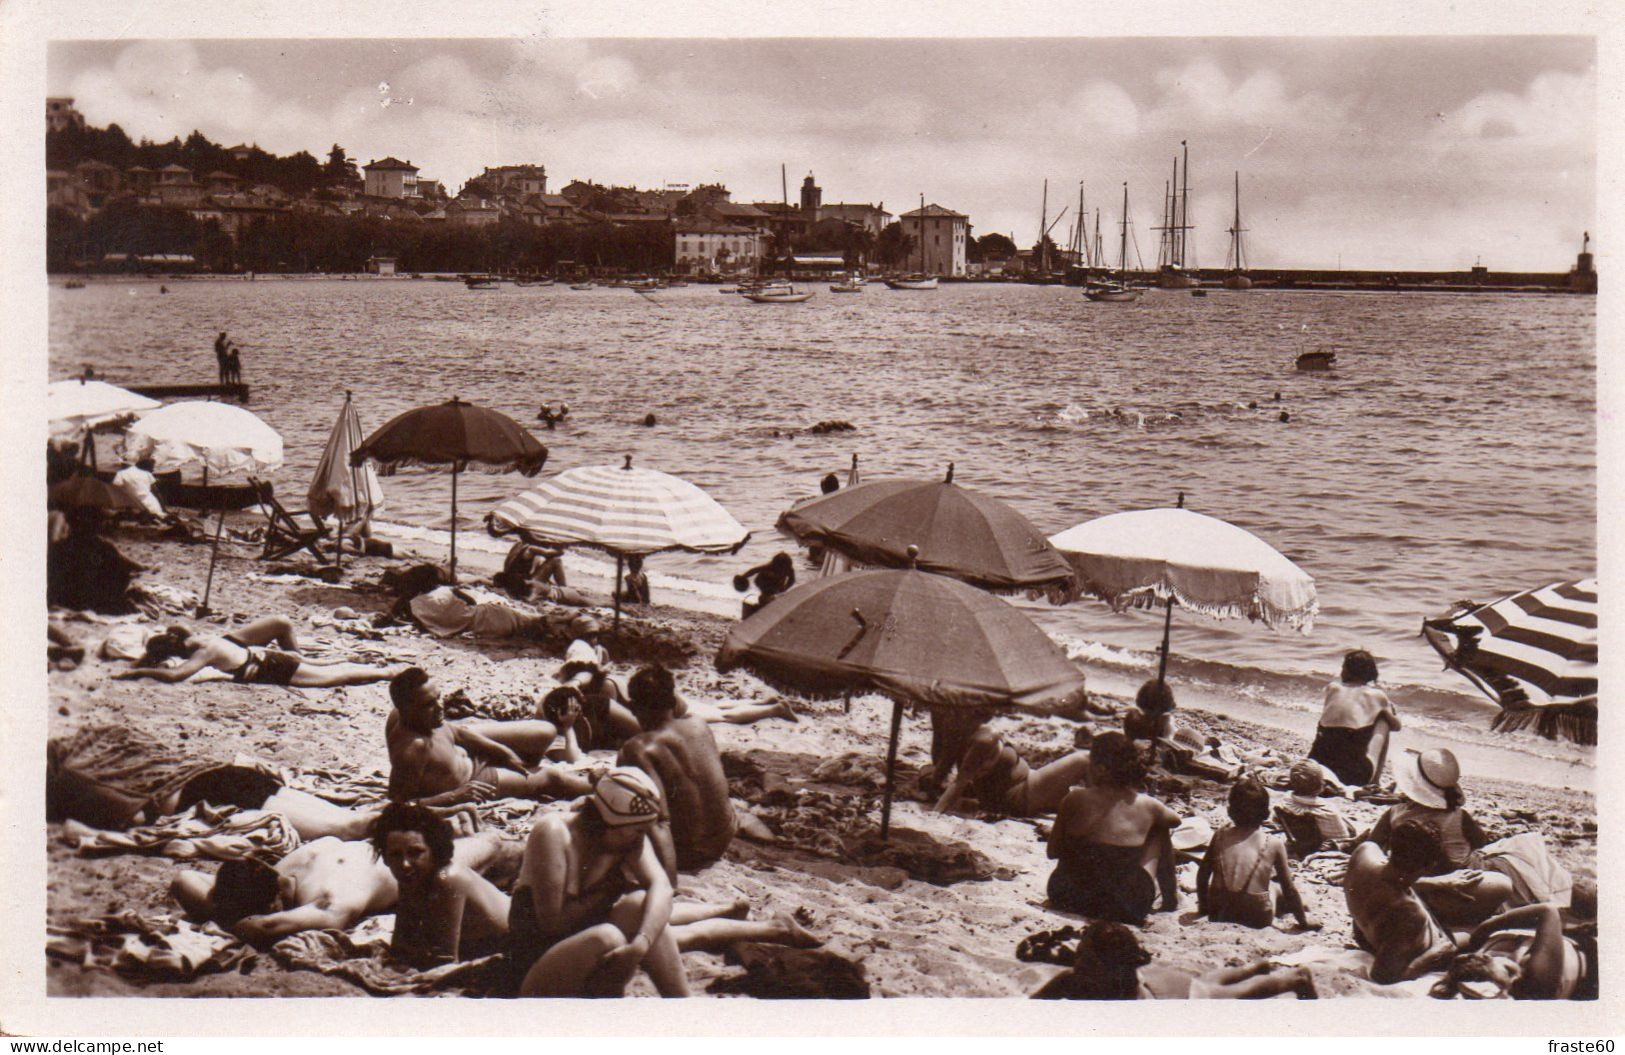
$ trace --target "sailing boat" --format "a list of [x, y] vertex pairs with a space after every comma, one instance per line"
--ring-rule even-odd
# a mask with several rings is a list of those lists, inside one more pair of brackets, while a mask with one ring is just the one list
[[925, 218], [925, 201], [922, 193], [920, 200], [919, 222], [918, 226], [920, 249], [920, 271], [903, 277], [888, 278], [884, 281], [888, 287], [895, 290], [936, 290], [938, 286], [937, 276], [925, 274], [925, 249], [924, 240]]
[[1244, 230], [1240, 225], [1239, 206], [1239, 171], [1235, 176], [1235, 212], [1232, 226], [1229, 232], [1231, 236], [1231, 248], [1227, 261], [1230, 272], [1223, 280], [1224, 287], [1233, 290], [1244, 290], [1252, 288], [1252, 280], [1245, 274], [1246, 268], [1243, 247], [1242, 234]]
[[1125, 181], [1120, 238], [1120, 250], [1119, 261], [1115, 281], [1086, 285], [1085, 294], [1091, 301], [1108, 302], [1129, 302], [1138, 300], [1143, 294], [1143, 289], [1128, 286], [1125, 280], [1126, 270], [1126, 252], [1127, 232], [1129, 224], [1127, 185]]
[[1164, 224], [1159, 230], [1163, 232], [1163, 244], [1157, 284], [1162, 289], [1189, 289], [1200, 285], [1199, 280], [1186, 269], [1188, 233], [1194, 227], [1189, 223], [1188, 208], [1188, 143], [1182, 140], [1181, 145], [1184, 149], [1183, 191], [1181, 187], [1181, 166], [1179, 157], [1174, 159], [1173, 179], [1165, 196], [1165, 211]]

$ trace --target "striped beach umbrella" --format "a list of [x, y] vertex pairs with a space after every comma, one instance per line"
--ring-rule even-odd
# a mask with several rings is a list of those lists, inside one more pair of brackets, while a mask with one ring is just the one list
[[1504, 731], [1532, 726], [1549, 738], [1561, 735], [1581, 743], [1595, 743], [1598, 682], [1597, 627], [1597, 579], [1591, 578], [1550, 584], [1507, 596], [1488, 604], [1459, 603], [1444, 617], [1423, 622], [1423, 635], [1451, 667], [1464, 675], [1503, 708], [1492, 727]]
[[616, 556], [615, 612], [618, 624], [623, 558], [672, 550], [700, 553], [733, 553], [743, 546], [751, 534], [716, 501], [691, 482], [663, 472], [632, 466], [629, 454], [622, 466], [587, 466], [567, 470], [495, 508], [486, 519], [492, 536], [516, 535], [532, 544], [595, 548]]

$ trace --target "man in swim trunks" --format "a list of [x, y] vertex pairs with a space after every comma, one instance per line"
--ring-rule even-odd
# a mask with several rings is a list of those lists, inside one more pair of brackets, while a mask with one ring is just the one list
[[411, 667], [395, 676], [389, 684], [393, 706], [385, 730], [391, 764], [389, 795], [395, 802], [416, 799], [432, 807], [502, 797], [553, 798], [576, 797], [592, 790], [588, 779], [544, 763], [545, 751], [558, 734], [554, 724], [539, 720], [445, 724], [439, 686], [421, 668]]
[[677, 870], [698, 871], [721, 859], [739, 826], [716, 742], [704, 721], [694, 716], [674, 716], [678, 700], [671, 671], [656, 663], [636, 671], [628, 685], [628, 704], [644, 731], [628, 739], [621, 747], [616, 764], [635, 767], [652, 776], [668, 807], [669, 821], [656, 826], [652, 838], [662, 863], [674, 877]]

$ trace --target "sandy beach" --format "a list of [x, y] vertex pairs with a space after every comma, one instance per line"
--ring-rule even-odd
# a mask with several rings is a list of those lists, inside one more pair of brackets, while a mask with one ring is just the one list
[[[1017, 961], [1015, 947], [1027, 935], [1081, 921], [1045, 906], [1047, 822], [933, 814], [914, 792], [914, 778], [928, 757], [929, 729], [924, 713], [908, 715], [903, 724], [892, 851], [876, 848], [877, 805], [891, 705], [881, 697], [862, 697], [845, 714], [841, 701], [792, 700], [799, 722], [771, 719], [747, 726], [713, 725], [737, 801], [787, 837], [773, 845], [736, 840], [723, 861], [681, 882], [679, 900], [749, 900], [753, 919], [791, 911], [836, 954], [862, 964], [874, 996], [1020, 997], [1039, 987], [1057, 968]], [[90, 655], [77, 669], [49, 673], [51, 737], [103, 722], [128, 722], [208, 759], [247, 754], [288, 769], [386, 774], [383, 724], [390, 707], [385, 684], [312, 691], [211, 681], [178, 685], [110, 680], [125, 664], [96, 654], [113, 623], [68, 621]], [[551, 685], [566, 642], [480, 643], [405, 630], [369, 640], [335, 628], [331, 612], [344, 605], [364, 615], [388, 607], [378, 576], [409, 559], [347, 562], [343, 584], [269, 577], [254, 545], [224, 545], [213, 588], [220, 630], [270, 612], [288, 615], [311, 658], [415, 663], [477, 702], [537, 698]], [[1198, 971], [1282, 956], [1310, 964], [1322, 995], [1410, 996], [1415, 988], [1375, 986], [1345, 969], [1353, 938], [1341, 890], [1310, 867], [1297, 872], [1309, 910], [1326, 924], [1321, 932], [1295, 932], [1289, 918], [1260, 932], [1197, 917], [1190, 864], [1183, 869], [1180, 912], [1152, 916], [1143, 939], [1158, 961]], [[1485, 777], [1510, 772], [1486, 729], [1473, 750], [1460, 753], [1469, 808], [1493, 838], [1534, 828], [1577, 878], [1596, 875], [1596, 825], [1589, 773], [1536, 765], [1516, 771], [1522, 782]], [[179, 914], [165, 894], [178, 862], [135, 854], [84, 857], [69, 847], [60, 825], [47, 825], [48, 921], [52, 926], [131, 908], [144, 915]], [[619, 673], [630, 669], [634, 650], [659, 652], [677, 667], [680, 690], [692, 699], [720, 702], [772, 697], [774, 691], [747, 674], [718, 675], [711, 661], [729, 623], [718, 615], [658, 607], [630, 615], [625, 636], [609, 647]], [[250, 973], [208, 974], [187, 982], [152, 982], [52, 959], [47, 978], [51, 995], [361, 995], [355, 984], [290, 968], [262, 953]], [[1245, 754], [1268, 756], [1266, 780], [1307, 750], [1305, 729], [1262, 723], [1258, 707], [1212, 692], [1183, 699], [1185, 720]], [[156, 569], [142, 580], [202, 594], [209, 547], [170, 541], [134, 528], [113, 537], [127, 555]], [[1035, 764], [1072, 749], [1078, 724], [1069, 718], [1009, 714], [994, 719], [997, 730]], [[1181, 813], [1224, 825], [1224, 784], [1157, 774], [1152, 791]], [[694, 952], [683, 957], [696, 994], [742, 973], [720, 955]], [[1094, 702], [1123, 706], [1134, 684], [1090, 668]], [[1345, 807], [1357, 828], [1374, 822], [1382, 807], [1357, 801]], [[951, 859], [954, 881], [929, 882]], [[653, 995], [653, 987], [640, 975], [631, 994]], [[127, 616], [150, 630], [164, 624]]]

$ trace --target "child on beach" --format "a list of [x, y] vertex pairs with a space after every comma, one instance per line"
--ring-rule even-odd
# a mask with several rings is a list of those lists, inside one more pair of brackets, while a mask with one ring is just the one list
[[635, 554], [627, 557], [622, 582], [621, 600], [623, 604], [634, 604], [647, 605], [651, 603], [649, 581], [643, 569], [643, 557]]
[[1355, 834], [1352, 826], [1336, 805], [1320, 798], [1325, 782], [1324, 771], [1318, 763], [1301, 761], [1291, 767], [1289, 778], [1290, 797], [1286, 803], [1275, 808], [1275, 816], [1287, 833], [1290, 850], [1300, 856], [1314, 851], [1329, 843], [1336, 844], [1352, 838]]
[[1255, 928], [1269, 927], [1277, 916], [1276, 903], [1271, 893], [1271, 878], [1280, 883], [1283, 905], [1291, 911], [1303, 930], [1319, 929], [1320, 924], [1307, 915], [1301, 899], [1293, 883], [1284, 840], [1263, 831], [1262, 826], [1270, 814], [1269, 792], [1254, 778], [1248, 776], [1231, 787], [1227, 808], [1232, 823], [1215, 834], [1195, 877], [1199, 910], [1216, 922], [1232, 922]]

